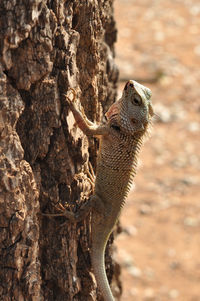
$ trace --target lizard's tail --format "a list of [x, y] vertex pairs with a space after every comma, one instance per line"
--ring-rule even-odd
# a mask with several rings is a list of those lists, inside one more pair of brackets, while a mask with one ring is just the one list
[[106, 273], [105, 269], [105, 265], [104, 260], [105, 250], [106, 244], [103, 245], [98, 247], [92, 248], [91, 258], [92, 262], [93, 271], [95, 276], [98, 288], [100, 288], [101, 293], [104, 299], [104, 301], [115, 301], [110, 288]]

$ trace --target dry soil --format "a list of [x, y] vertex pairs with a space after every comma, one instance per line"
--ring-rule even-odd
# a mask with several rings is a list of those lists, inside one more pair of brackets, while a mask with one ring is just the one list
[[200, 2], [196, 0], [128, 0], [115, 0], [115, 14], [119, 31], [116, 49], [116, 61], [120, 69], [120, 79], [119, 92], [127, 79], [135, 79], [152, 89], [153, 94], [152, 101], [157, 115], [151, 137], [144, 145], [140, 158], [142, 163], [135, 179], [135, 187], [131, 192], [121, 218], [123, 229], [116, 242], [118, 249], [116, 256], [122, 267], [123, 295], [122, 301], [159, 300], [195, 301], [200, 300], [200, 195], [199, 191], [200, 181], [200, 98]]

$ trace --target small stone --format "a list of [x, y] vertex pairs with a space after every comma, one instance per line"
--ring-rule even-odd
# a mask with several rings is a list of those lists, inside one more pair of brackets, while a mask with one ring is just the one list
[[186, 226], [193, 227], [197, 227], [199, 224], [199, 220], [198, 219], [194, 217], [189, 216], [185, 218], [184, 221], [184, 225]]
[[179, 297], [179, 291], [175, 289], [172, 289], [171, 291], [170, 289], [169, 296], [171, 299], [175, 299]]
[[199, 56], [200, 56], [200, 45], [198, 45], [194, 47], [194, 53]]
[[163, 41], [165, 39], [165, 35], [164, 35], [163, 31], [156, 31], [154, 37], [156, 41]]
[[128, 268], [129, 273], [136, 278], [140, 278], [142, 276], [142, 272], [138, 267], [132, 266]]
[[131, 296], [135, 296], [134, 297], [138, 296], [139, 292], [137, 288], [131, 288], [130, 292]]
[[198, 178], [191, 176], [187, 175], [189, 176], [184, 177], [181, 181], [182, 183], [189, 186], [199, 184], [199, 178]]
[[152, 213], [152, 209], [150, 205], [147, 204], [143, 204], [140, 208], [139, 212], [141, 213], [139, 214], [146, 215], [151, 214]]
[[132, 256], [127, 252], [125, 250], [121, 250], [121, 255], [120, 257], [122, 258], [123, 266], [129, 268], [129, 267], [133, 267], [134, 264]]
[[170, 111], [167, 107], [162, 104], [159, 103], [154, 106], [154, 109], [156, 113], [159, 117], [158, 116], [158, 121], [159, 121], [163, 123], [167, 123], [171, 122], [172, 118], [172, 115]]
[[160, 203], [160, 209], [163, 210], [170, 208], [172, 206], [171, 202], [167, 199], [163, 199]]
[[200, 13], [200, 9], [199, 5], [192, 5], [190, 8], [190, 13], [194, 16], [196, 16]]
[[187, 161], [185, 157], [182, 156], [177, 158], [173, 161], [172, 160], [172, 165], [177, 168], [183, 168], [187, 166]]
[[187, 127], [190, 132], [199, 132], [200, 130], [200, 123], [193, 121], [194, 122], [190, 122]]
[[172, 248], [171, 247], [168, 251], [168, 256], [170, 257], [174, 257], [176, 254], [176, 250]]
[[146, 267], [144, 273], [146, 277], [150, 280], [154, 279], [155, 272], [154, 271], [151, 267]]
[[144, 295], [144, 300], [154, 300], [155, 298], [155, 293], [153, 289], [154, 288], [150, 288], [150, 287], [146, 289], [145, 288]]
[[176, 270], [180, 268], [180, 263], [177, 261], [173, 261], [170, 263], [170, 267], [172, 270]]
[[130, 236], [136, 236], [138, 232], [138, 230], [135, 226], [131, 225], [131, 226], [126, 227], [124, 230], [125, 233]]

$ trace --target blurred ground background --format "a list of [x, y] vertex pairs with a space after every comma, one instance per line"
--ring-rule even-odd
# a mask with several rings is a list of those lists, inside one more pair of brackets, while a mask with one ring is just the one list
[[152, 89], [154, 109], [160, 118], [155, 121], [152, 136], [143, 148], [140, 158], [142, 163], [135, 180], [136, 187], [130, 194], [121, 218], [123, 232], [119, 235], [116, 243], [118, 248], [117, 257], [122, 266], [122, 278], [124, 291], [122, 301], [157, 300], [163, 301], [168, 300], [193, 301], [200, 300], [200, 194], [199, 190], [200, 182], [200, 99], [200, 0], [115, 0], [115, 12], [118, 28], [118, 41], [116, 47], [116, 61], [120, 69], [120, 79], [119, 92], [127, 79], [135, 79]]

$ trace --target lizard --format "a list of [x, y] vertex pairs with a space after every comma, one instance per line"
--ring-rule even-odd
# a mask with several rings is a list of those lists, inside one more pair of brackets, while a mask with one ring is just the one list
[[[118, 219], [136, 172], [137, 166], [137, 158], [145, 136], [148, 132], [154, 112], [151, 102], [151, 90], [133, 80], [129, 80], [125, 85], [121, 98], [110, 106], [105, 115], [106, 120], [99, 125], [96, 124], [87, 119], [86, 115], [78, 109], [74, 101], [76, 97], [75, 91], [72, 89], [74, 96], [72, 100], [65, 94], [65, 99], [73, 114], [78, 127], [88, 136], [94, 136], [100, 139], [97, 162], [96, 181], [95, 179], [94, 193], [84, 207], [82, 214], [89, 213], [90, 209], [92, 213], [91, 228], [91, 259], [93, 271], [96, 279], [97, 285], [105, 301], [115, 301], [106, 275], [104, 259], [106, 245], [110, 235]], [[63, 215], [74, 221], [82, 219], [81, 214], [74, 214], [66, 210], [63, 214], [48, 214], [56, 216]]]

